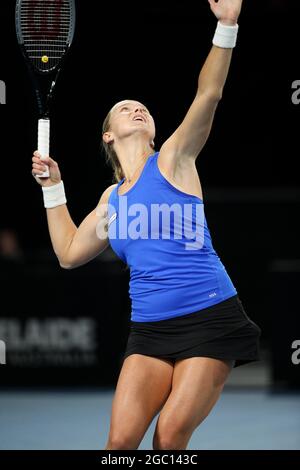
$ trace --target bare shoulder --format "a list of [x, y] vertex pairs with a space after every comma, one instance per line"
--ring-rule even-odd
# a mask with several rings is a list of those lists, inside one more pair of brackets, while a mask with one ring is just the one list
[[107, 203], [110, 195], [114, 188], [117, 187], [118, 183], [116, 183], [109, 186], [109, 187], [105, 189], [101, 196], [99, 203], [103, 204]]

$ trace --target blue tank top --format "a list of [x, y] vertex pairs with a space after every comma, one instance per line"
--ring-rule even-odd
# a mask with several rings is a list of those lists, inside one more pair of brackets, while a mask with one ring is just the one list
[[159, 321], [188, 314], [209, 307], [237, 294], [236, 290], [220, 259], [213, 247], [211, 237], [205, 217], [203, 200], [196, 196], [188, 194], [174, 187], [161, 173], [157, 165], [158, 151], [148, 158], [136, 183], [124, 195], [118, 195], [118, 189], [125, 178], [121, 180], [111, 193], [108, 202], [108, 235], [111, 247], [120, 259], [130, 267], [129, 295], [131, 300], [131, 320], [136, 322]]

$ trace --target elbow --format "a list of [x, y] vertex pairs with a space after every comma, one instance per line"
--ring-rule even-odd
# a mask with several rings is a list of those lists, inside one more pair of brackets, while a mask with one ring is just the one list
[[75, 266], [69, 262], [69, 263], [65, 261], [67, 260], [58, 259], [60, 267], [64, 269], [65, 269], [69, 270], [74, 268]]
[[209, 89], [204, 91], [198, 92], [201, 96], [205, 96], [207, 102], [215, 103], [216, 104], [221, 100], [223, 95], [223, 90], [220, 88], [216, 88], [218, 89]]
[[63, 260], [59, 260], [59, 263], [61, 268], [69, 270], [74, 269], [81, 266], [84, 263], [74, 259], [73, 261]]
[[60, 262], [60, 264], [59, 262], [61, 268], [69, 270], [73, 268], [73, 266], [71, 265], [67, 265]]
[[223, 95], [223, 91], [220, 89], [216, 90], [214, 90], [207, 92], [208, 98], [211, 102], [217, 103], [221, 100]]

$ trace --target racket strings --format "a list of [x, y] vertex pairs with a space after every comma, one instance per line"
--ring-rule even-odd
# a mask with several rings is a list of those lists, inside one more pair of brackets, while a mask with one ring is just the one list
[[71, 0], [22, 0], [20, 11], [20, 26], [22, 34], [24, 47], [30, 60], [37, 69], [42, 72], [48, 72], [56, 68], [71, 41], [71, 33], [73, 25], [72, 4]]

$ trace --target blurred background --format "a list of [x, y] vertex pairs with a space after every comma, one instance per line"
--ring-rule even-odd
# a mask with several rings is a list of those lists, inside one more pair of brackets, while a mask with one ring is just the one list
[[[300, 73], [298, 35], [299, 2], [295, 0], [245, 0], [241, 17], [239, 36], [223, 98], [219, 105], [210, 138], [196, 161], [204, 194], [205, 211], [214, 246], [236, 287], [247, 313], [262, 329], [261, 347], [262, 361], [234, 369], [216, 408], [191, 438], [188, 449], [300, 449], [300, 347], [299, 292], [300, 266], [299, 237], [300, 191], [297, 161], [299, 157]], [[6, 85], [6, 103], [0, 106], [1, 197], [0, 240], [0, 339], [6, 343], [6, 358], [0, 366], [0, 449], [103, 449], [108, 435], [111, 405], [129, 330], [130, 304], [128, 293], [129, 272], [110, 248], [86, 265], [70, 271], [61, 268], [53, 251], [48, 231], [41, 190], [31, 175], [31, 156], [37, 145], [37, 109], [28, 74], [17, 44], [14, 25], [15, 0], [0, 0], [1, 30], [0, 80]], [[138, 99], [149, 108], [156, 123], [156, 150], [182, 121], [196, 93], [198, 74], [210, 49], [216, 23], [206, 0], [174, 2], [97, 2], [77, 0], [77, 19], [75, 39], [56, 87], [51, 110], [51, 155], [59, 163], [66, 190], [68, 209], [77, 226], [96, 205], [104, 189], [112, 183], [112, 171], [106, 164], [100, 149], [102, 123], [112, 105], [123, 99]], [[154, 421], [139, 448], [150, 450]]]

